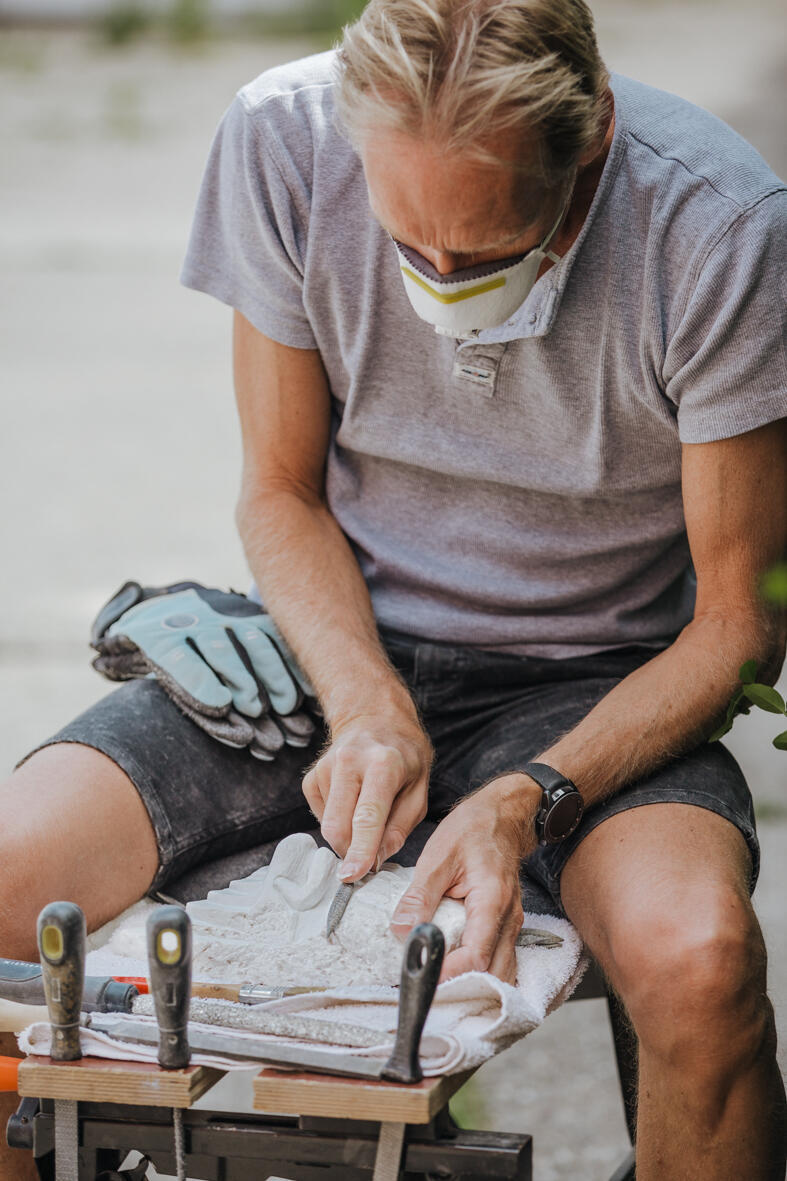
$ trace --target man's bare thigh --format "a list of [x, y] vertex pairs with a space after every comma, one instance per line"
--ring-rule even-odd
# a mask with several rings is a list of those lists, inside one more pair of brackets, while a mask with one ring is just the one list
[[74, 743], [61, 743], [39, 750], [0, 786], [0, 815], [4, 816], [0, 844], [0, 954], [25, 958], [36, 957], [35, 922], [38, 911], [48, 902], [61, 897], [77, 902], [84, 910], [89, 929], [95, 928], [144, 895], [156, 874], [158, 859], [156, 840], [149, 816], [133, 783], [111, 759], [92, 748]]

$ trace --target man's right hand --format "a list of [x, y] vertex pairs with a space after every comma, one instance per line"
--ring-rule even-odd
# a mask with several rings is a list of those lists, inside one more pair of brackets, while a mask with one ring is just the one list
[[426, 816], [428, 783], [433, 753], [429, 738], [412, 718], [382, 718], [372, 715], [357, 717], [335, 729], [330, 746], [308, 773], [303, 782], [303, 790], [310, 807], [320, 822], [322, 835], [342, 858], [341, 877], [347, 881], [355, 881], [390, 858], [401, 848], [411, 831]]

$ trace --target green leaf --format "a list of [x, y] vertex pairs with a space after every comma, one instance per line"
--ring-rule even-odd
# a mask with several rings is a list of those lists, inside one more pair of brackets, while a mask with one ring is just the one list
[[739, 671], [739, 680], [745, 685], [755, 681], [757, 672], [757, 663], [753, 660], [749, 660], [742, 665]]
[[732, 727], [732, 721], [726, 720], [708, 739], [709, 742], [716, 742], [728, 732]]
[[773, 567], [763, 575], [761, 582], [762, 593], [765, 598], [776, 603], [787, 604], [787, 561], [782, 561]]
[[786, 713], [785, 703], [781, 696], [776, 690], [769, 686], [761, 684], [753, 683], [744, 686], [743, 693], [753, 704], [764, 710], [774, 713], [782, 714]]
[[731, 724], [736, 713], [740, 708], [739, 704], [743, 696], [743, 688], [736, 689], [736, 691], [730, 701], [726, 713], [726, 721]]
[[781, 750], [787, 750], [787, 730], [773, 738], [773, 746]]

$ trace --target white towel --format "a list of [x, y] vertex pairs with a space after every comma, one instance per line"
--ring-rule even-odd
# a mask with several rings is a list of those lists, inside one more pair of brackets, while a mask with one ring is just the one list
[[[327, 850], [318, 850], [310, 836], [298, 834], [281, 842], [270, 865], [188, 907], [194, 926], [195, 952], [194, 979], [206, 981], [335, 985], [329, 991], [286, 998], [265, 1005], [268, 1012], [301, 1014], [380, 1030], [379, 1045], [350, 1051], [342, 1044], [325, 1048], [336, 1053], [386, 1058], [391, 1051], [397, 1016], [397, 990], [389, 986], [399, 977], [402, 947], [388, 930], [391, 913], [414, 871], [389, 865], [356, 890], [332, 944], [322, 935], [327, 908], [335, 890], [337, 859]], [[488, 973], [469, 973], [439, 985], [429, 1014], [420, 1048], [422, 1067], [427, 1076], [472, 1069], [531, 1031], [574, 991], [587, 965], [578, 934], [566, 919], [526, 913], [524, 923], [562, 936], [562, 946], [517, 948], [517, 985], [507, 985]], [[100, 934], [93, 935], [87, 961], [88, 973], [145, 976], [144, 924], [152, 904], [137, 904], [123, 923], [113, 923], [110, 941], [102, 948]], [[155, 1061], [156, 1050], [134, 1045], [131, 1051], [98, 1033], [82, 1030], [83, 1053]], [[434, 917], [445, 933], [448, 949], [459, 944], [464, 923], [464, 907], [446, 899]], [[47, 1053], [49, 1026], [38, 1022], [20, 1036], [20, 1047], [30, 1053]], [[249, 1033], [250, 1057], [261, 1044], [297, 1041]], [[193, 1061], [227, 1064], [203, 1053]]]

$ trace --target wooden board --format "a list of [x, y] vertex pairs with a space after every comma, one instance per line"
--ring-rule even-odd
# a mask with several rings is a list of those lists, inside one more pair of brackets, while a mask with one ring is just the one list
[[75, 1062], [54, 1062], [48, 1057], [31, 1056], [20, 1063], [18, 1075], [18, 1092], [20, 1096], [184, 1108], [189, 1107], [223, 1076], [224, 1072], [214, 1068], [194, 1065], [182, 1070], [164, 1070], [156, 1064], [85, 1057]]
[[271, 1113], [321, 1116], [325, 1117], [424, 1124], [429, 1122], [474, 1072], [425, 1079], [419, 1084], [408, 1085], [390, 1082], [347, 1078], [310, 1073], [294, 1073], [265, 1068], [253, 1079], [254, 1109]]

